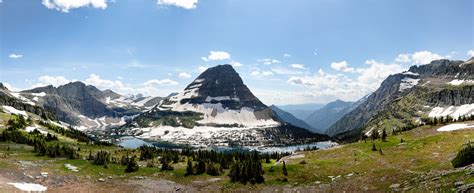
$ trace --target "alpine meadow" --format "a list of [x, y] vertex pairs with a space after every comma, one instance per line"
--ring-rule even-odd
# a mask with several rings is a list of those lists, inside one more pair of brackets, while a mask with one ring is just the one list
[[474, 11], [474, 1], [468, 0], [397, 0], [361, 1], [340, 0], [89, 0], [0, 0], [0, 192], [224, 192], [474, 192]]

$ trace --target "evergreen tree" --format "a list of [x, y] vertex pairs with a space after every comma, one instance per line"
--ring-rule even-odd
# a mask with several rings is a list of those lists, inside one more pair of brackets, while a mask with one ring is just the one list
[[381, 137], [383, 142], [386, 142], [387, 134], [385, 129], [383, 129], [382, 134], [382, 136]]
[[202, 174], [206, 172], [206, 164], [203, 160], [199, 160], [196, 167], [196, 174]]
[[375, 145], [375, 143], [373, 143], [372, 150], [373, 151], [377, 151], [377, 149]]
[[288, 174], [285, 161], [283, 161], [283, 166], [282, 171], [283, 175], [288, 176]]
[[194, 174], [192, 160], [191, 162], [191, 158], [188, 158], [186, 172], [186, 174], [184, 175], [189, 176], [187, 175], [192, 175]]
[[135, 172], [139, 170], [139, 167], [135, 159], [135, 157], [133, 157], [128, 163], [126, 168], [125, 171], [127, 173]]

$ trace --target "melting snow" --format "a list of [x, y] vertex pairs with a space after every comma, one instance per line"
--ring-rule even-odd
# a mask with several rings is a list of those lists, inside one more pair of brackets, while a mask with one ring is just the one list
[[26, 191], [30, 192], [32, 191], [39, 192], [43, 192], [47, 190], [47, 187], [44, 186], [39, 184], [27, 183], [7, 183], [14, 186], [18, 189], [23, 190], [21, 191]]
[[74, 172], [78, 172], [79, 170], [78, 171], [79, 168], [70, 164], [64, 164], [65, 167], [70, 170]]
[[452, 131], [456, 130], [465, 129], [474, 128], [474, 125], [462, 124], [449, 124], [451, 125], [447, 125], [437, 129], [437, 131]]
[[429, 114], [429, 117], [442, 117], [449, 116], [455, 119], [456, 119], [460, 116], [465, 115], [470, 115], [474, 114], [474, 103], [472, 104], [467, 104], [459, 106], [441, 107], [437, 107], [433, 108]]
[[401, 74], [408, 75], [413, 75], [418, 76], [419, 74], [418, 73], [414, 73], [409, 71], [406, 71]]
[[43, 134], [47, 134], [48, 132], [41, 130], [39, 126], [35, 125], [36, 126], [29, 126], [24, 129], [28, 132], [31, 132], [35, 130], [35, 129], [39, 131], [39, 132]]
[[9, 93], [16, 98], [20, 100], [25, 102], [26, 103], [31, 105], [35, 105], [36, 104], [27, 98], [20, 95], [22, 94], [19, 93], [13, 92]]
[[417, 85], [420, 79], [415, 79], [406, 77], [402, 79], [399, 87], [399, 91], [401, 92], [407, 89], [411, 88], [416, 85]]
[[17, 110], [16, 108], [9, 106], [3, 106], [3, 110], [7, 112], [7, 113], [19, 115], [24, 115], [22, 116], [28, 117], [27, 113], [25, 111]]
[[448, 84], [456, 86], [460, 85], [464, 83], [470, 84], [474, 84], [474, 80], [463, 80], [455, 79], [449, 82], [448, 83]]
[[47, 96], [46, 95], [46, 93], [44, 92], [40, 92], [42, 93], [28, 93], [34, 96], [41, 97]]

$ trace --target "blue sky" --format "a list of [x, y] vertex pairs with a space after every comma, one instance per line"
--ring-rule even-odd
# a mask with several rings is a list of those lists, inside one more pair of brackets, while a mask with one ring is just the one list
[[405, 70], [410, 66], [422, 64], [441, 58], [465, 60], [474, 55], [474, 19], [473, 15], [474, 3], [470, 0], [396, 0], [258, 0], [76, 0], [72, 1], [38, 0], [3, 0], [0, 4], [1, 34], [0, 80], [16, 90], [51, 84], [58, 85], [77, 80], [105, 89], [109, 88], [123, 94], [138, 93], [164, 96], [172, 92], [180, 91], [206, 68], [225, 63], [233, 64], [251, 90], [266, 104], [326, 103], [337, 99], [355, 100], [375, 90], [387, 75]]

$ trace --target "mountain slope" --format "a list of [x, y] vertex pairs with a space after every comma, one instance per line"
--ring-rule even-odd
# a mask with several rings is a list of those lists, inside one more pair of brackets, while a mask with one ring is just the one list
[[[329, 129], [327, 133], [331, 136], [339, 135], [340, 138], [351, 138], [359, 136], [365, 131], [366, 134], [384, 129], [390, 132], [394, 130], [398, 130], [406, 126], [419, 123], [422, 118], [436, 116], [435, 110], [439, 110], [446, 109], [451, 106], [450, 112], [463, 105], [470, 105], [474, 103], [474, 58], [465, 62], [461, 61], [440, 60], [434, 61], [429, 64], [418, 66], [412, 66], [409, 71], [389, 76], [374, 93], [369, 96], [368, 99], [352, 111], [344, 116], [333, 125]], [[474, 109], [467, 108], [452, 117], [474, 113]]]
[[9, 91], [1, 82], [0, 85], [0, 106], [2, 109], [6, 107], [14, 111], [18, 111], [18, 112], [22, 111], [29, 112], [33, 114], [35, 114], [44, 119], [55, 120], [57, 119], [53, 112], [46, 110], [41, 107], [33, 105], [28, 102], [32, 102], [30, 101], [25, 98], [20, 98], [20, 95], [17, 93]]
[[[279, 120], [282, 122], [286, 122], [292, 125], [299, 127], [304, 128], [310, 131], [313, 131], [314, 133], [314, 130], [312, 127], [302, 120], [299, 119], [292, 115], [292, 114], [282, 110], [276, 106], [274, 105], [269, 106], [278, 117], [278, 121]], [[316, 132], [315, 133], [319, 133], [317, 132]]]
[[[59, 120], [75, 126], [80, 129], [96, 129], [125, 124], [125, 119], [129, 116], [135, 115], [146, 109], [143, 104], [139, 105], [132, 99], [127, 98], [109, 90], [102, 91], [93, 86], [85, 84], [81, 82], [72, 82], [58, 87], [48, 86], [36, 88], [30, 90], [22, 91], [19, 96], [28, 100], [35, 104], [55, 113]], [[146, 99], [143, 96], [140, 100], [136, 100], [141, 102]], [[152, 99], [157, 100], [150, 97], [143, 103]]]
[[120, 134], [130, 134], [145, 138], [164, 140], [180, 143], [185, 143], [193, 145], [208, 145], [212, 144], [229, 145], [253, 145], [298, 143], [328, 139], [327, 136], [314, 134], [307, 130], [281, 121], [272, 109], [263, 104], [258, 98], [254, 96], [231, 65], [219, 65], [208, 69], [199, 76], [181, 92], [162, 101], [154, 108], [139, 115], [121, 129]]
[[325, 133], [327, 129], [344, 115], [351, 111], [354, 108], [355, 104], [354, 102], [347, 102], [339, 100], [336, 100], [336, 101], [329, 103], [320, 109], [319, 109], [315, 111], [308, 117], [304, 120], [307, 123], [315, 130], [312, 131], [319, 133]]

